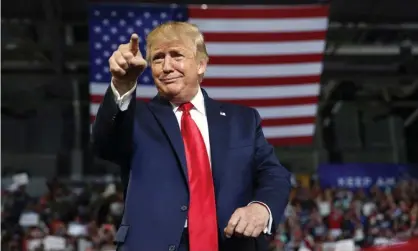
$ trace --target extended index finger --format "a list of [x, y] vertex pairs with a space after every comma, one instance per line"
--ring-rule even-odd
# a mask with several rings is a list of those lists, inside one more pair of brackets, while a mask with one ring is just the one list
[[139, 48], [139, 36], [135, 33], [133, 34], [132, 35], [130, 41], [129, 48], [130, 46], [130, 50], [134, 55], [138, 52]]

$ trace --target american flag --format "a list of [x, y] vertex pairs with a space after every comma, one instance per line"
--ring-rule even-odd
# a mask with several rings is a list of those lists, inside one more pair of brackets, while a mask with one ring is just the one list
[[[320, 89], [320, 80], [328, 20], [328, 7], [323, 5], [283, 6], [213, 6], [204, 5], [194, 6], [174, 5], [110, 4], [92, 4], [90, 8], [90, 57], [91, 63], [90, 82], [91, 104], [90, 112], [92, 121], [111, 79], [107, 60], [120, 43], [127, 43], [134, 32], [139, 35], [141, 51], [145, 56], [145, 37], [156, 26], [169, 20], [187, 21], [197, 25], [204, 35], [210, 60], [202, 85], [211, 97], [217, 100], [246, 105], [256, 108], [262, 117], [263, 132], [272, 145], [292, 145], [311, 144], [313, 139], [318, 98]], [[137, 98], [148, 100], [155, 96], [156, 91], [149, 68], [140, 77]]]

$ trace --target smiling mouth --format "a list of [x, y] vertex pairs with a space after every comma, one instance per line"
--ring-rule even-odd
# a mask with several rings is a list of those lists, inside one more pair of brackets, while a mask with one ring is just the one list
[[161, 79], [162, 82], [167, 83], [173, 82], [177, 80], [178, 79], [180, 78], [178, 77], [174, 78]]

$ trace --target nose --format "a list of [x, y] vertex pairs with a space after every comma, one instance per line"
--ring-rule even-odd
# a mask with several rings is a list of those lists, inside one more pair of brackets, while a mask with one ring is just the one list
[[171, 57], [167, 55], [164, 60], [163, 67], [163, 72], [165, 73], [169, 73], [173, 71], [172, 62], [172, 61]]

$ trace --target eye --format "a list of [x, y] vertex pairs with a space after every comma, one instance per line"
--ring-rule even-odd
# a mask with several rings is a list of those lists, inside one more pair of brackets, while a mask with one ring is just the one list
[[163, 60], [164, 58], [164, 54], [162, 53], [157, 53], [159, 54], [155, 54], [152, 58], [153, 63], [154, 62]]
[[177, 51], [173, 51], [169, 54], [171, 54], [171, 57], [177, 60], [179, 60], [183, 58], [184, 58], [184, 56], [181, 52]]

